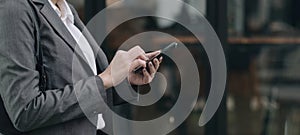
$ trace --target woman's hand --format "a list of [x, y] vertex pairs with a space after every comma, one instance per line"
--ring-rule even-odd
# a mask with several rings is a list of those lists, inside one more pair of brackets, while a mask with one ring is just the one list
[[[156, 58], [150, 62], [146, 65], [146, 61], [143, 60], [138, 58], [133, 61], [131, 66], [129, 70], [131, 71], [129, 74], [128, 79], [131, 84], [138, 85], [142, 85], [150, 83], [153, 79], [159, 67], [161, 62], [162, 62], [162, 57], [161, 57], [158, 59]], [[140, 73], [134, 73], [133, 70], [140, 65], [144, 66], [143, 67], [142, 74]], [[149, 58], [156, 56], [161, 52], [159, 51], [154, 51], [156, 52], [148, 53], [145, 55]], [[146, 70], [146, 66], [148, 66], [149, 67], [149, 71]]]
[[117, 52], [109, 66], [106, 69], [106, 70], [99, 75], [103, 81], [103, 82], [105, 89], [118, 85], [121, 82], [126, 78], [131, 70], [130, 71], [130, 67], [132, 64], [133, 63], [138, 66], [142, 66], [146, 67], [146, 62], [145, 62], [148, 58], [145, 53], [143, 49], [142, 49], [138, 46], [136, 46], [134, 47], [128, 51], [123, 51], [121, 50]]

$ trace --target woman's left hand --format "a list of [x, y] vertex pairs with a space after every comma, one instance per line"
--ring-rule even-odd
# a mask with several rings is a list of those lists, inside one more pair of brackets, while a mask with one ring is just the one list
[[[130, 71], [128, 78], [129, 82], [134, 85], [142, 85], [150, 83], [153, 79], [154, 78], [157, 71], [163, 58], [161, 57], [158, 59], [156, 58], [151, 61], [146, 65], [146, 62], [138, 58], [132, 62], [130, 68], [131, 73]], [[131, 72], [139, 65], [143, 65], [143, 68], [142, 73], [137, 73]], [[153, 57], [159, 54], [160, 52], [161, 51], [157, 51], [149, 53], [148, 53], [145, 55], [149, 58]], [[149, 70], [150, 71], [147, 71], [146, 66], [148, 66]]]

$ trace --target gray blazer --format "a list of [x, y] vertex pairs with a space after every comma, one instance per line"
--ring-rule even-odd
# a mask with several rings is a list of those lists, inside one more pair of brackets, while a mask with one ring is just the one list
[[[100, 77], [93, 75], [92, 71], [86, 62], [80, 51], [76, 49], [76, 42], [50, 5], [47, 0], [0, 0], [0, 76], [1, 80], [0, 85], [0, 92], [3, 102], [0, 107], [4, 108], [8, 115], [7, 118], [2, 116], [0, 123], [7, 119], [11, 121], [13, 126], [22, 134], [35, 135], [96, 135], [96, 128], [92, 123], [96, 124], [96, 115], [99, 113], [105, 113], [106, 109], [104, 102], [108, 102], [107, 97], [107, 93], [104, 88], [103, 83]], [[36, 69], [37, 61], [35, 55], [35, 43], [39, 42], [43, 52], [43, 60], [47, 79], [46, 90], [43, 91], [39, 89], [39, 73]], [[88, 32], [83, 32], [94, 50], [96, 55], [97, 69], [99, 73], [107, 67], [108, 63], [105, 55]], [[73, 7], [71, 5], [75, 19], [75, 25], [80, 29], [85, 28]], [[36, 41], [36, 32], [34, 20], [37, 20], [39, 24], [40, 40]], [[102, 96], [103, 100], [98, 97]]]

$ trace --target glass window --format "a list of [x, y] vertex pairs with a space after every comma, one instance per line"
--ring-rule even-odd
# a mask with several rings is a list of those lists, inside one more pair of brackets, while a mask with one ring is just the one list
[[228, 90], [229, 92], [227, 101], [228, 115], [228, 134], [233, 135], [247, 134], [256, 135], [296, 135], [300, 134], [299, 130], [300, 124], [300, 117], [298, 116], [300, 108], [300, 84], [299, 86], [300, 76], [298, 70], [300, 67], [300, 50], [299, 15], [299, 1], [295, 0], [228, 0], [228, 32], [229, 36], [228, 41], [230, 45], [229, 56], [229, 71]]

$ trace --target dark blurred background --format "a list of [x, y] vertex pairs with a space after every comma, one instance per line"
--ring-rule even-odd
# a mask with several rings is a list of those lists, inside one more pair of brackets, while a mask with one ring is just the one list
[[[197, 61], [201, 83], [200, 94], [196, 105], [193, 111], [185, 122], [169, 134], [206, 135], [300, 135], [300, 40], [300, 0], [183, 0], [197, 9], [206, 17], [217, 33], [222, 43], [226, 55], [228, 71], [228, 77], [226, 91], [221, 105], [211, 121], [206, 126], [202, 127], [197, 126], [198, 121], [202, 110], [205, 104], [210, 84], [210, 68], [205, 51], [199, 44], [201, 44], [192, 34], [179, 24], [170, 22], [166, 22], [162, 19], [151, 17], [144, 17], [131, 20], [124, 23], [112, 31], [106, 39], [106, 43], [102, 46], [107, 55], [109, 60], [111, 60], [118, 47], [125, 41], [134, 35], [147, 31], [159, 31], [167, 33], [175, 37], [182, 42], [186, 44]], [[178, 81], [180, 81], [180, 77], [176, 72], [178, 71], [171, 59], [166, 58], [163, 63], [160, 71], [165, 75], [168, 80], [168, 86], [163, 98], [157, 103], [148, 107], [126, 106], [116, 108], [122, 116], [137, 120], [145, 120], [158, 117], [170, 110], [176, 101], [179, 93]], [[130, 6], [140, 6], [146, 10], [156, 8], [160, 12], [164, 12], [167, 10], [175, 10], [169, 16], [174, 18], [181, 17], [191, 21], [191, 25], [198, 19], [194, 17], [194, 13], [184, 8], [174, 6], [170, 9], [166, 3], [163, 3], [159, 0], [124, 0]], [[97, 13], [107, 6], [118, 0], [68, 0], [78, 11], [82, 19], [87, 22]], [[171, 42], [167, 39], [161, 38], [149, 38], [149, 42], [154, 46], [158, 46]], [[130, 128], [124, 128], [120, 122], [116, 129], [120, 133], [125, 130], [130, 130]], [[120, 8], [124, 14], [129, 11]], [[182, 13], [186, 13], [190, 16], [182, 16]]]

